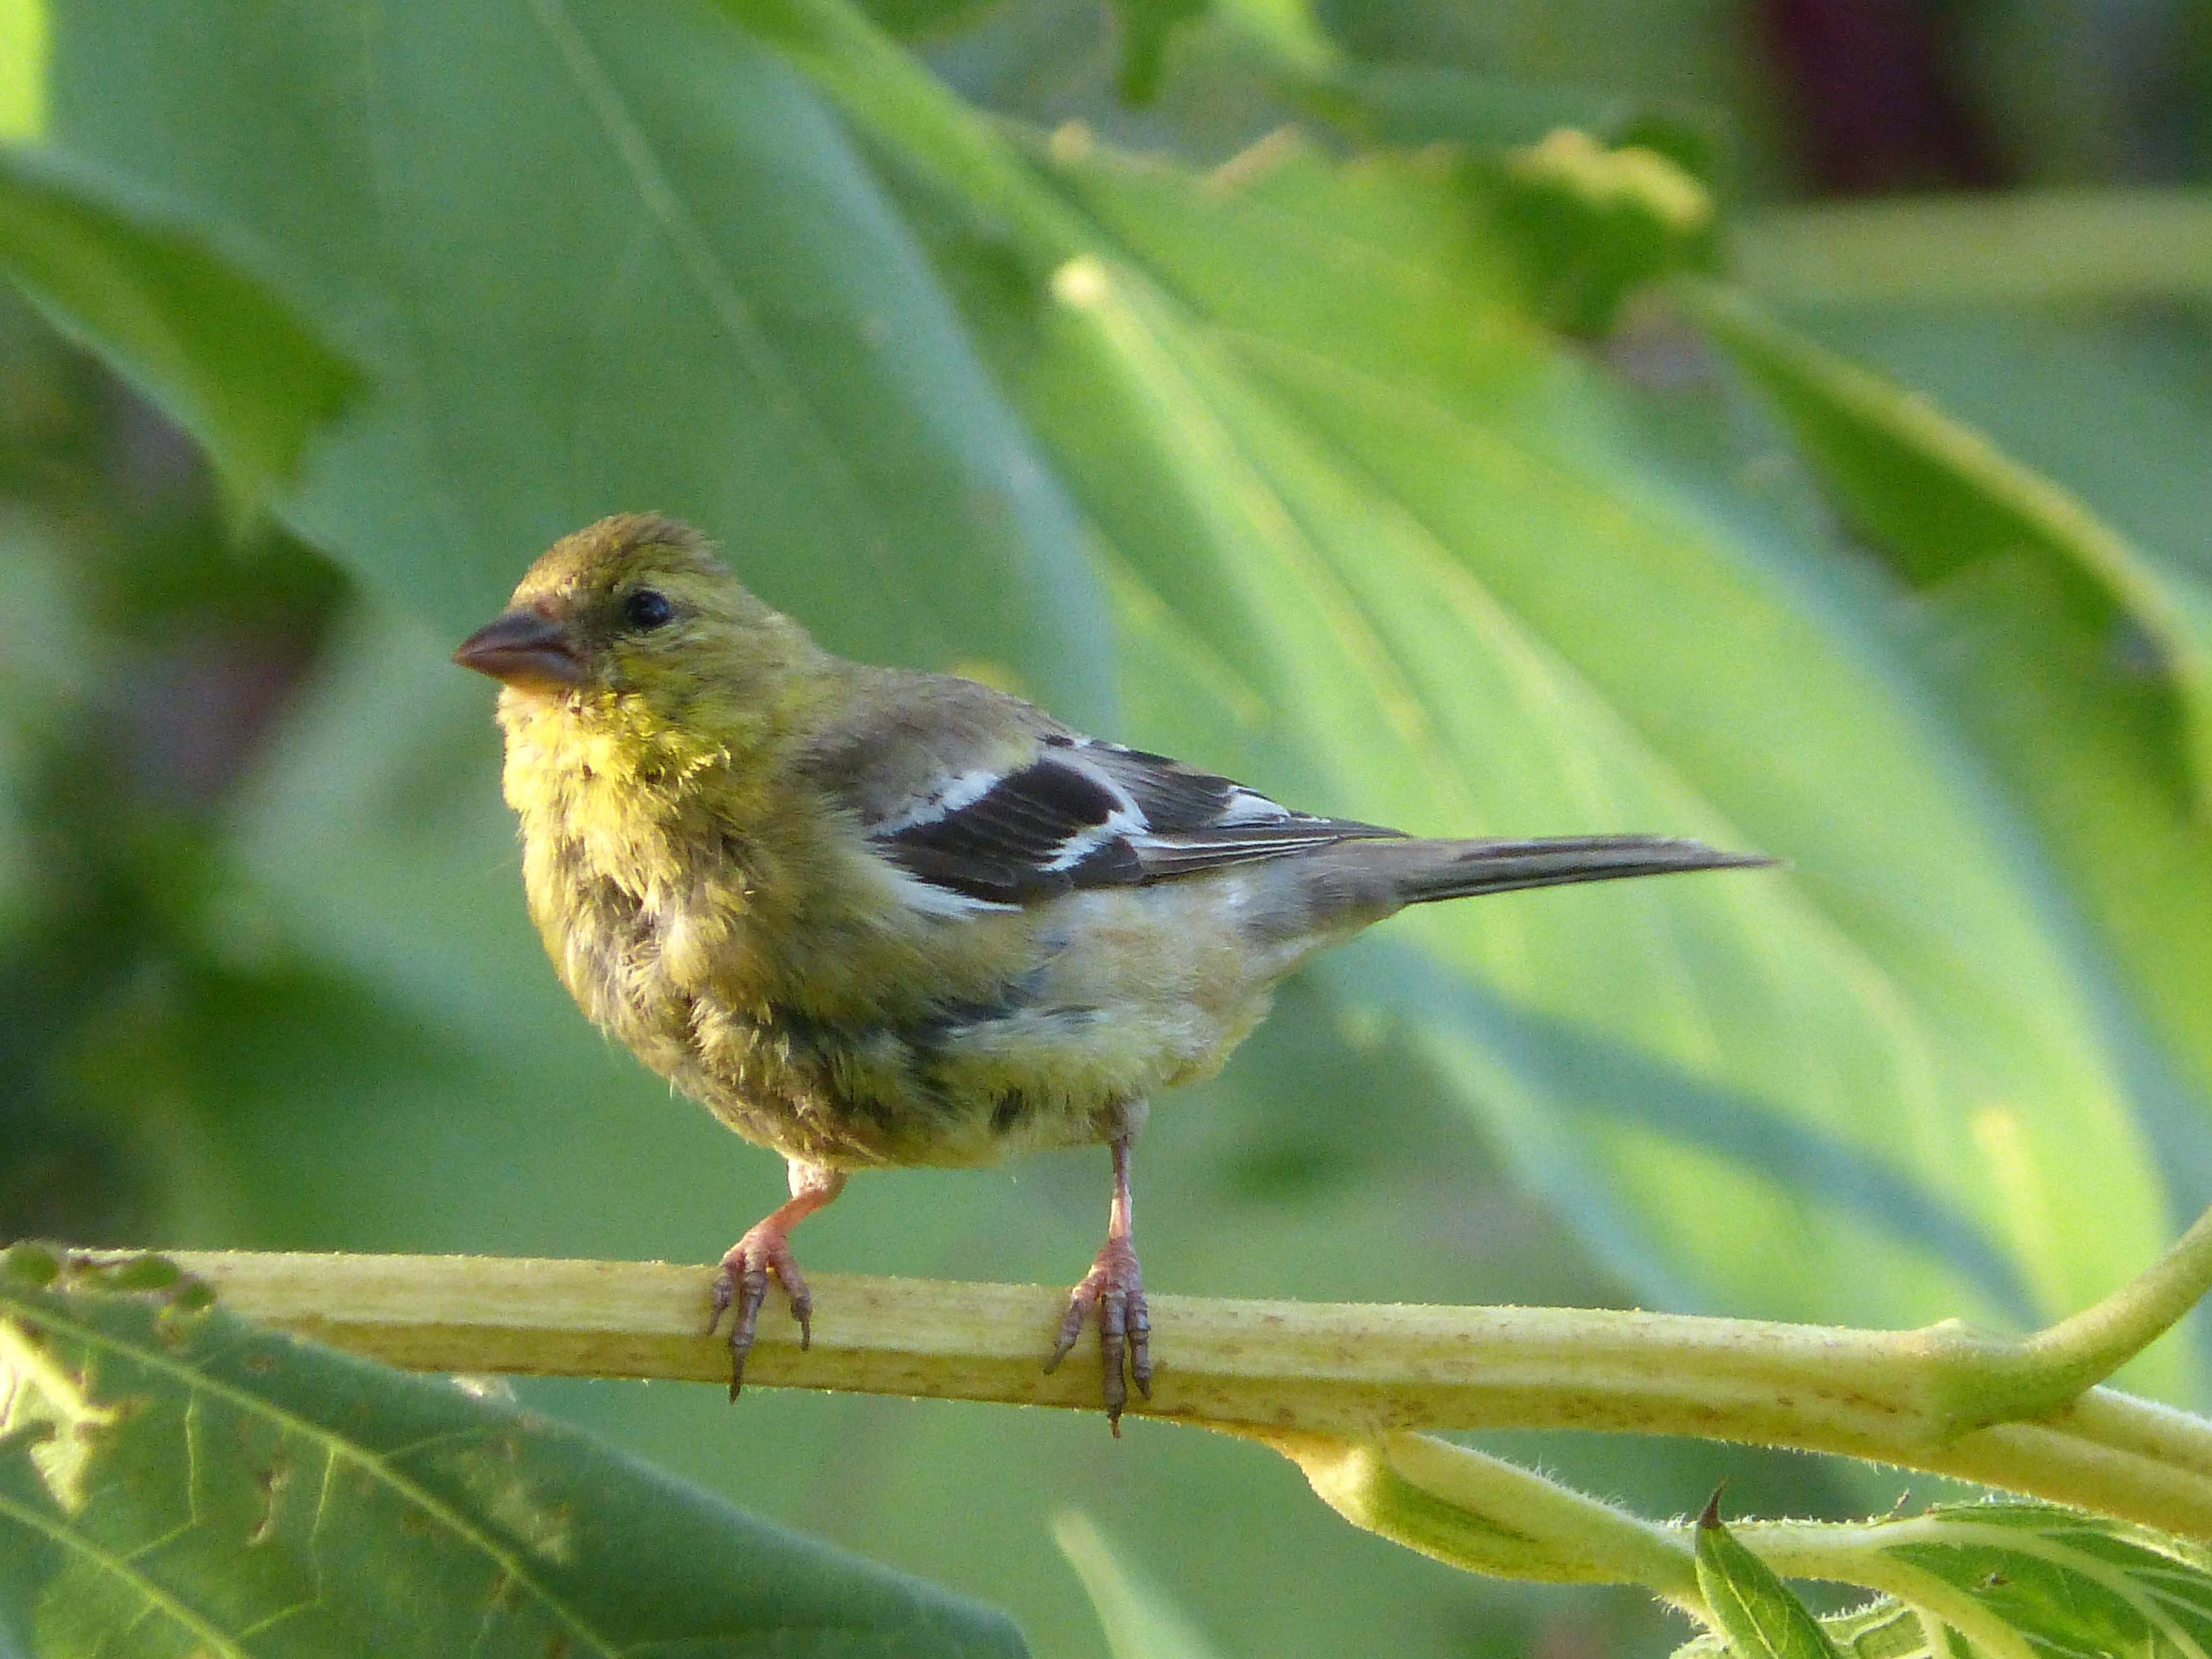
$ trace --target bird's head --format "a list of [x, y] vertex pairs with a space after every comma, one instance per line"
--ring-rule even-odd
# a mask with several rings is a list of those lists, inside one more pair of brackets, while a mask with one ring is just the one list
[[576, 711], [616, 707], [672, 722], [754, 701], [819, 655], [799, 626], [754, 598], [723, 568], [700, 532], [674, 520], [647, 514], [611, 516], [562, 538], [538, 559], [518, 585], [507, 611], [468, 638], [453, 654], [456, 662], [501, 681], [520, 699], [561, 703]]

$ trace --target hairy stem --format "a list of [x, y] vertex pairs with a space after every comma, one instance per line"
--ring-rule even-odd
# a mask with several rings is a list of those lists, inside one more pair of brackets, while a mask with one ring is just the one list
[[[1837, 1453], [1954, 1476], [2212, 1540], [2212, 1422], [2098, 1388], [2032, 1420], [1976, 1425], [1974, 1379], [1985, 1374], [1997, 1399], [2043, 1398], [2032, 1381], [2042, 1338], [2000, 1340], [1948, 1326], [1901, 1334], [1606, 1310], [1314, 1304], [1153, 1297], [1155, 1398], [1142, 1413], [1244, 1434], [1304, 1434], [1366, 1443], [1400, 1429], [1551, 1428], [1668, 1434]], [[420, 1369], [726, 1381], [727, 1352], [705, 1334], [712, 1267], [489, 1258], [178, 1253], [178, 1264], [210, 1281], [235, 1310], [391, 1363]], [[1043, 1373], [1065, 1293], [1054, 1288], [817, 1275], [813, 1344], [805, 1352], [781, 1313], [765, 1320], [748, 1382], [1095, 1409], [1101, 1386], [1091, 1355]], [[2075, 1362], [2064, 1325], [2053, 1328], [2065, 1370]], [[2092, 1341], [2102, 1364], [2116, 1346]]]
[[1692, 1547], [1686, 1530], [1650, 1522], [1516, 1465], [1427, 1436], [1399, 1431], [1371, 1441], [1356, 1442], [1299, 1432], [1247, 1431], [1298, 1464], [1318, 1495], [1354, 1524], [1468, 1571], [1537, 1582], [1642, 1584], [1686, 1611], [1703, 1616]]

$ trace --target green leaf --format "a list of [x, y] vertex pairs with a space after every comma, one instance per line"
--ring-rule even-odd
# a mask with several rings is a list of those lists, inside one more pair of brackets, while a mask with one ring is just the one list
[[[1966, 1596], [2043, 1652], [2084, 1656], [2201, 1651], [2212, 1638], [2212, 1565], [2202, 1547], [2145, 1528], [2063, 1508], [2019, 1503], [1940, 1507], [1912, 1520], [1880, 1523], [1870, 1528], [1869, 1550]], [[1899, 1585], [1906, 1600], [1920, 1598]]]
[[900, 40], [925, 41], [950, 35], [975, 23], [1003, 3], [1003, 0], [862, 0], [863, 9], [877, 26]]
[[296, 475], [311, 442], [352, 403], [362, 386], [360, 375], [290, 304], [220, 249], [222, 244], [171, 204], [161, 205], [100, 172], [36, 152], [0, 147], [0, 270], [61, 326], [104, 354], [146, 395], [204, 444], [236, 501], [249, 507]]
[[158, 190], [199, 227], [270, 250], [270, 274], [287, 297], [331, 325], [374, 377], [374, 392], [279, 509], [290, 526], [457, 639], [497, 608], [533, 555], [559, 535], [611, 511], [657, 508], [688, 518], [722, 541], [742, 576], [848, 655], [936, 668], [987, 664], [1081, 719], [1103, 716], [1110, 700], [1111, 654], [1074, 514], [974, 353], [881, 188], [811, 88], [773, 52], [693, 3], [623, 9], [532, 0], [353, 9], [306, 0], [229, 0], [187, 16], [97, 0], [56, 0], [50, 143]]
[[1348, 994], [1424, 1019], [1438, 1056], [1569, 1213], [1656, 1296], [1869, 1324], [1936, 1317], [1976, 1302], [2012, 1319], [2081, 1307], [2155, 1255], [2169, 1224], [2118, 1231], [2164, 1202], [2104, 1000], [2107, 963], [2083, 945], [2014, 817], [1908, 666], [1910, 642], [1827, 550], [1741, 501], [1708, 501], [1637, 450], [1637, 411], [1513, 310], [1513, 280], [1456, 168], [1431, 159], [1335, 167], [1289, 149], [1228, 187], [1061, 147], [1058, 176], [1126, 252], [1063, 269], [1059, 313], [1008, 341], [1008, 374], [1157, 616], [1262, 713], [1247, 724], [1189, 698], [1160, 708], [1132, 679], [1142, 740], [1235, 768], [1297, 797], [1431, 834], [1658, 826], [1790, 856], [1795, 872], [1426, 910], [1394, 925], [1463, 975], [1455, 982], [1409, 957], [1340, 959]]
[[1922, 1617], [1917, 1611], [1890, 1598], [1881, 1598], [1862, 1608], [1821, 1620], [1832, 1643], [1855, 1659], [1958, 1659], [1964, 1641]]
[[[2023, 550], [1963, 571], [1926, 595], [1922, 659], [2021, 800], [2121, 961], [2146, 1011], [2195, 1078], [2197, 1100], [2183, 1103], [2167, 1144], [2193, 1164], [2204, 1096], [2212, 1091], [2212, 1005], [2201, 993], [2212, 965], [2212, 826], [2186, 765], [2176, 692], [2140, 623], [2045, 560]], [[2212, 485], [2212, 410], [2203, 395], [2207, 353], [2186, 337], [2133, 319], [2042, 315], [1877, 314], [1853, 312], [1816, 320], [1822, 337], [1926, 390], [1941, 406], [1987, 432], [2006, 453], [2067, 489], [2177, 583], [2212, 581], [2202, 545], [2202, 504]], [[2193, 1194], [2212, 1198], [2212, 1175], [2197, 1164]]]
[[1019, 1655], [1025, 1648], [1003, 1616], [758, 1522], [574, 1434], [443, 1382], [416, 1378], [258, 1329], [218, 1310], [179, 1316], [114, 1291], [41, 1290], [12, 1275], [0, 1290], [0, 1620], [39, 1654], [130, 1650], [137, 1654], [608, 1655], [679, 1648], [687, 1654]]
[[1607, 138], [1633, 108], [1628, 101], [1592, 88], [1528, 83], [1478, 75], [1445, 65], [1348, 58], [1329, 66], [1303, 90], [1331, 120], [1365, 143], [1408, 149], [1444, 143], [1484, 150], [1534, 144], [1556, 130], [1573, 127]]
[[1156, 102], [1164, 73], [1168, 48], [1176, 30], [1206, 14], [1210, 0], [1115, 0], [1114, 9], [1121, 38], [1118, 84], [1124, 102], [1139, 107]]
[[[2184, 562], [2195, 533], [2202, 411], [2149, 399], [2118, 351], [2091, 356], [2040, 330], [2013, 344], [2005, 328], [1947, 328], [1945, 354], [1967, 362], [1953, 374], [2000, 404], [2024, 402], [2056, 411], [2045, 422], [2089, 435], [2073, 441], [2101, 452], [2116, 422], [2146, 429], [2137, 476], [2101, 461], [2090, 475], [2148, 527], [2130, 536], [1919, 396], [1809, 341], [1742, 301], [1707, 295], [1700, 306], [1725, 343], [1775, 400], [1842, 507], [1922, 596], [1913, 629], [1923, 674], [1941, 690], [2021, 801], [2102, 929], [2133, 996], [2190, 1075], [2195, 1097], [2158, 1075], [2168, 1059], [2148, 1053], [2137, 1063], [2153, 1126], [2205, 1191], [2202, 1103], [2212, 1088], [2212, 1008], [2202, 994], [2212, 951], [2212, 580]], [[2043, 379], [2022, 380], [2024, 355]]]
[[1097, 1526], [1085, 1515], [1067, 1510], [1055, 1518], [1053, 1531], [1060, 1549], [1081, 1579], [1104, 1632], [1113, 1659], [1218, 1659], [1219, 1651], [1185, 1617], [1129, 1569]]
[[1826, 1579], [1886, 1590], [1884, 1599], [1852, 1613], [1821, 1621], [1831, 1640], [1860, 1659], [1957, 1659], [1966, 1654], [2017, 1659], [2032, 1653], [2088, 1659], [2196, 1654], [2212, 1640], [2212, 1560], [2202, 1547], [2154, 1530], [2059, 1506], [2014, 1501], [1936, 1506], [1920, 1516], [1851, 1526], [1790, 1522], [1742, 1524], [1741, 1539], [1794, 1576]]
[[45, 119], [45, 84], [50, 42], [45, 0], [0, 0], [0, 141], [23, 141], [37, 137]]
[[[1850, 1613], [1821, 1618], [1818, 1623], [1834, 1649], [1852, 1659], [1965, 1659], [1972, 1650], [1963, 1640], [1913, 1608], [1887, 1596]], [[1672, 1659], [1733, 1659], [1733, 1651], [1724, 1638], [1708, 1631], [1676, 1649]]]
[[1715, 204], [1702, 183], [1657, 150], [1638, 145], [1606, 147], [1579, 129], [1563, 128], [1506, 156], [1496, 180], [1500, 236], [1517, 253], [1528, 273], [1530, 309], [1549, 325], [1569, 333], [1595, 336], [1611, 328], [1623, 303], [1636, 290], [1678, 270], [1710, 266], [1717, 257]]
[[2109, 612], [2123, 613], [2146, 631], [2180, 705], [2183, 750], [2200, 808], [2212, 808], [2212, 589], [2114, 533], [2067, 493], [2011, 461], [1979, 436], [1905, 390], [1799, 336], [1741, 295], [1709, 287], [1692, 290], [1696, 313], [1783, 413], [1849, 520], [1916, 585], [1928, 587], [1991, 557], [2027, 556], [2085, 585]]
[[2179, 1191], [2202, 1195], [2212, 1190], [2203, 1141], [2203, 1100], [2212, 1092], [2212, 1006], [2202, 993], [2212, 968], [2212, 822], [2193, 804], [2197, 785], [2182, 769], [2171, 687], [2132, 664], [2112, 627], [2083, 612], [2077, 587], [2030, 557], [1998, 557], [1929, 594], [1917, 629], [1929, 679], [1943, 689], [2033, 819], [2124, 975], [2121, 985], [2165, 1047], [2145, 1042], [2138, 1064], [2145, 1116], [2176, 1162]]
[[10, 1244], [0, 1257], [0, 1274], [33, 1288], [43, 1287], [59, 1275], [62, 1268], [61, 1258], [53, 1249], [28, 1241]]
[[1698, 1581], [1715, 1626], [1737, 1659], [1840, 1659], [1838, 1651], [1818, 1620], [1776, 1573], [1735, 1538], [1719, 1519], [1717, 1492], [1697, 1522], [1695, 1547]]
[[1733, 248], [1747, 286], [1782, 305], [1939, 305], [2202, 299], [2212, 283], [2212, 191], [2199, 188], [2012, 190], [1790, 206], [1769, 210], [1738, 228]]

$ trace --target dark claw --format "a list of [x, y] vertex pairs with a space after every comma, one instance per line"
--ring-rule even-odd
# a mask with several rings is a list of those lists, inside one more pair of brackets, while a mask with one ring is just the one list
[[803, 1352], [811, 1348], [811, 1316], [812, 1309], [811, 1294], [802, 1280], [795, 1290], [787, 1289], [791, 1311], [801, 1328], [801, 1347]]
[[756, 1339], [758, 1314], [766, 1295], [769, 1273], [764, 1266], [748, 1266], [739, 1276], [743, 1290], [735, 1296], [736, 1311], [728, 1343], [732, 1358], [729, 1397], [733, 1403], [740, 1395], [745, 1363]]
[[1127, 1297], [1126, 1290], [1109, 1280], [1109, 1287], [1103, 1289], [1097, 1302], [1103, 1386], [1103, 1400], [1114, 1437], [1120, 1437], [1119, 1422], [1128, 1397], [1125, 1374]]
[[1071, 1351], [1080, 1336], [1085, 1316], [1086, 1304], [1091, 1288], [1087, 1279], [1076, 1287], [1071, 1294], [1053, 1352], [1042, 1369], [1048, 1374], [1053, 1372]]
[[1149, 1352], [1149, 1328], [1148, 1304], [1140, 1285], [1130, 1287], [1127, 1322], [1130, 1360], [1130, 1375], [1143, 1398], [1148, 1401], [1152, 1399], [1152, 1366]]

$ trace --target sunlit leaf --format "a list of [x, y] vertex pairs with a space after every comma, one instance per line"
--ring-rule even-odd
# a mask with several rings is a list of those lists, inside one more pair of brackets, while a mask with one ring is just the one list
[[661, 509], [693, 520], [724, 543], [740, 574], [853, 655], [931, 667], [987, 661], [1085, 719], [1108, 706], [1111, 653], [1074, 516], [974, 354], [879, 186], [810, 88], [773, 53], [688, 4], [629, 9], [532, 0], [355, 9], [298, 0], [149, 13], [104, 0], [58, 0], [51, 143], [172, 197], [190, 222], [266, 246], [280, 289], [329, 322], [374, 377], [375, 392], [280, 509], [297, 530], [457, 638], [495, 610], [534, 554], [560, 534], [613, 510]]
[[[2204, 470], [2186, 434], [2193, 411], [2149, 398], [2124, 357], [2096, 368], [2051, 337], [2008, 345], [2005, 330], [1951, 328], [1951, 347], [1999, 378], [1984, 396], [2050, 409], [2039, 423], [2084, 434], [2072, 441], [2099, 458], [2087, 471], [2131, 513], [2165, 532], [2165, 548], [2124, 532], [1917, 394], [1825, 349], [1740, 301], [1706, 299], [1719, 337], [1777, 400], [1826, 482], [1875, 548], [1924, 593], [1916, 629], [1924, 674], [1943, 691], [2023, 805], [2104, 930], [2142, 1003], [2193, 1078], [2192, 1099], [2163, 1081], [2160, 1056], [2138, 1062], [2147, 1115], [2192, 1172], [2192, 1196], [2206, 1192], [2207, 1174], [2191, 1146], [2202, 1131], [2203, 1093], [2212, 1086], [2212, 1006], [2201, 993], [2212, 965], [2212, 581], [2183, 558], [2194, 539]], [[2148, 433], [2109, 459], [2108, 434], [2120, 419]]]
[[[2201, 188], [2104, 187], [1945, 192], [1787, 205], [1760, 214], [1739, 228], [1734, 248], [1747, 283], [1764, 298], [1783, 304], [1954, 307], [1960, 302], [2037, 304], [2203, 297], [2212, 280], [2212, 194]], [[1948, 321], [1971, 326], [1968, 314], [1954, 310]]]
[[1586, 1228], [1651, 1227], [1616, 1259], [1680, 1271], [1659, 1293], [1871, 1323], [1931, 1316], [1968, 1298], [2053, 1313], [2088, 1302], [2154, 1254], [2163, 1223], [2121, 1241], [2114, 1221], [2161, 1201], [2100, 996], [2101, 961], [2084, 954], [2009, 814], [1978, 788], [1975, 763], [1904, 668], [1907, 642], [1784, 524], [1709, 504], [1633, 453], [1628, 407], [1516, 313], [1463, 175], [1436, 161], [1334, 168], [1293, 152], [1230, 186], [1062, 150], [1060, 175], [1168, 292], [1103, 260], [1062, 272], [1063, 315], [1012, 343], [1030, 410], [1121, 556], [1266, 716], [1235, 726], [1188, 705], [1147, 739], [1257, 770], [1264, 782], [1425, 832], [1666, 827], [1790, 856], [1796, 873], [1484, 902], [1399, 924], [1468, 972], [1481, 993], [1462, 997], [1409, 961], [1367, 981], [1376, 1001], [1427, 1012], [1470, 1091]]
[[34, 138], [43, 127], [45, 118], [45, 87], [50, 39], [45, 0], [0, 0], [0, 140], [20, 141]]
[[665, 1648], [695, 1654], [1017, 1655], [1026, 1650], [1002, 1616], [758, 1522], [575, 1434], [441, 1382], [416, 1378], [254, 1328], [217, 1310], [189, 1315], [114, 1288], [55, 1291], [10, 1271], [0, 1287], [0, 1619], [39, 1653], [234, 1654], [613, 1655]]
[[[1773, 1552], [1792, 1574], [1887, 1589], [1890, 1594], [1863, 1609], [1820, 1620], [1829, 1641], [1855, 1659], [2020, 1659], [2029, 1653], [2069, 1659], [2182, 1659], [2203, 1653], [2212, 1638], [2212, 1565], [2202, 1547], [2141, 1527], [2057, 1506], [2008, 1501], [1935, 1507], [1917, 1516], [1852, 1526], [1750, 1522], [1736, 1529], [1746, 1544]], [[1682, 1659], [1717, 1651], [1710, 1638], [1680, 1649]]]
[[2212, 588], [2113, 532], [2067, 493], [2022, 467], [1912, 393], [1797, 335], [1741, 297], [1707, 288], [1695, 290], [1698, 314], [1784, 413], [1854, 526], [1918, 585], [1930, 586], [1992, 556], [2031, 556], [2081, 582], [2147, 633], [2180, 703], [2183, 750], [2201, 803], [2212, 802]]
[[1704, 185], [1668, 157], [1641, 145], [1605, 146], [1579, 129], [1563, 128], [1504, 157], [1495, 179], [1499, 235], [1528, 271], [1530, 309], [1545, 322], [1572, 334], [1595, 335], [1611, 328], [1624, 302], [1638, 288], [1679, 269], [1711, 264], [1716, 254], [1717, 206]]
[[[2056, 1506], [2002, 1503], [1936, 1508], [1922, 1516], [1870, 1526], [1856, 1552], [1869, 1562], [1895, 1563], [1972, 1601], [1986, 1613], [2027, 1637], [2039, 1651], [2083, 1656], [2202, 1652], [2212, 1639], [2212, 1565], [2202, 1548], [2148, 1529]], [[1907, 1584], [1892, 1586], [1908, 1601], [1921, 1599]]]
[[1083, 1583], [1105, 1634], [1113, 1659], [1218, 1659], [1218, 1651], [1182, 1614], [1131, 1571], [1090, 1517], [1069, 1510], [1055, 1519], [1053, 1534], [1060, 1549]]
[[1708, 1609], [1735, 1659], [1839, 1659], [1836, 1648], [1805, 1604], [1768, 1566], [1735, 1539], [1718, 1517], [1717, 1497], [1696, 1524], [1696, 1575]]
[[[1853, 1613], [1821, 1618], [1818, 1622], [1832, 1648], [1851, 1659], [1966, 1659], [1966, 1645], [1938, 1622], [1893, 1599], [1883, 1597]], [[1675, 1650], [1673, 1659], [1733, 1659], [1732, 1650], [1723, 1637], [1707, 1632]]]

